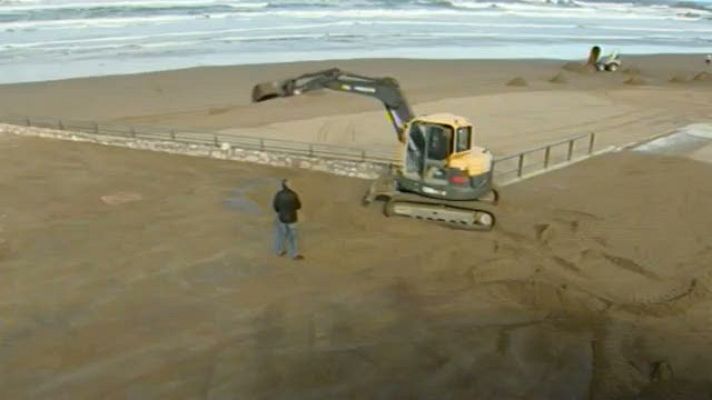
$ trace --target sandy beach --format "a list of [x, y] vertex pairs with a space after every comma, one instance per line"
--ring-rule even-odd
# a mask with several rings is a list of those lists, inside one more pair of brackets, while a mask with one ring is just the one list
[[[358, 203], [370, 182], [324, 174], [60, 141], [2, 135], [0, 139], [0, 274], [0, 398], [180, 398], [231, 399], [434, 398], [467, 399], [712, 399], [712, 294], [712, 210], [712, 163], [672, 155], [662, 156], [621, 150], [503, 188], [496, 230], [484, 234], [452, 230], [414, 220], [383, 217], [378, 206], [364, 208]], [[602, 145], [623, 144], [664, 133], [693, 122], [711, 121], [712, 84], [701, 56], [626, 56], [623, 71], [613, 74], [580, 73], [560, 61], [450, 61], [366, 60], [205, 68], [158, 73], [0, 86], [0, 108], [6, 113], [205, 129], [368, 147], [392, 146], [396, 143], [378, 104], [360, 97], [323, 93], [254, 105], [248, 102], [252, 84], [334, 66], [364, 74], [397, 76], [417, 112], [450, 111], [472, 118], [481, 143], [501, 155], [593, 129]], [[271, 197], [285, 175], [293, 181], [305, 204], [301, 230], [306, 261], [296, 263], [270, 255]], [[523, 78], [527, 86], [507, 85], [513, 78]]]
[[[504, 189], [498, 229], [486, 235], [455, 231], [405, 219], [384, 219], [377, 207], [363, 208], [357, 203], [368, 182], [313, 173], [40, 139], [2, 137], [2, 270], [5, 277], [0, 284], [2, 398], [357, 398], [605, 398], [668, 399], [673, 392], [686, 394], [682, 398], [708, 398], [712, 347], [710, 277], [712, 258], [709, 202], [712, 165], [684, 159], [619, 153], [598, 158]], [[271, 215], [268, 202], [281, 176], [290, 175], [305, 204], [302, 232], [306, 261], [299, 264], [269, 254]]]
[[[582, 73], [563, 61], [543, 60], [354, 60], [201, 68], [155, 73], [10, 85], [0, 85], [0, 109], [4, 113], [86, 120], [113, 121], [132, 124], [215, 130], [238, 134], [381, 149], [395, 146], [394, 134], [380, 103], [368, 98], [324, 91], [304, 96], [251, 105], [251, 90], [256, 83], [292, 77], [305, 73], [333, 67], [371, 76], [392, 76], [397, 78], [416, 113], [451, 112], [467, 117], [475, 124], [480, 144], [490, 148], [497, 154], [504, 154], [578, 134], [596, 131], [600, 145], [622, 144], [659, 134], [689, 123], [711, 119], [708, 106], [712, 98], [712, 68], [704, 64], [702, 55], [626, 56], [621, 73], [608, 74]], [[511, 80], [522, 78], [528, 86], [509, 86]]]

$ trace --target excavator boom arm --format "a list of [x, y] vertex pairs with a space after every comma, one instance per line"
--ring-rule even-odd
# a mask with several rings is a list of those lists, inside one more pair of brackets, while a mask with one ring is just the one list
[[407, 123], [414, 118], [414, 114], [402, 93], [396, 80], [391, 78], [375, 78], [357, 75], [334, 68], [313, 73], [305, 74], [295, 78], [274, 82], [267, 82], [256, 85], [253, 89], [252, 99], [255, 103], [281, 97], [288, 97], [315, 90], [326, 89], [357, 94], [375, 98], [381, 101], [386, 109], [389, 118], [398, 136], [399, 141], [404, 142], [404, 133]]

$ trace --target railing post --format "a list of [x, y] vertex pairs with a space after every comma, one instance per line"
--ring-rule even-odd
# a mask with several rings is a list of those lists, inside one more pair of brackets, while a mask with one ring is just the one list
[[547, 146], [545, 150], [544, 167], [545, 169], [548, 168], [550, 160], [550, 152], [551, 146]]
[[567, 161], [571, 161], [573, 154], [575, 140], [573, 139], [572, 138], [569, 142], [568, 147]]
[[593, 132], [590, 133], [589, 150], [588, 152], [590, 156], [593, 152], [594, 145], [595, 141], [595, 133]]
[[219, 147], [218, 139], [217, 134], [214, 134], [214, 145], [217, 147]]
[[518, 177], [522, 177], [523, 172], [524, 162], [525, 153], [520, 153], [518, 161], [518, 173], [517, 171]]

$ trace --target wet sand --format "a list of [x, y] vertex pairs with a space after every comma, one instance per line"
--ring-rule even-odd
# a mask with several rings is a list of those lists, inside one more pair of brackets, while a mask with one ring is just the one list
[[[0, 398], [117, 398], [302, 399], [363, 398], [542, 399], [704, 399], [712, 396], [712, 298], [711, 294], [712, 236], [712, 165], [684, 158], [620, 152], [599, 157], [503, 189], [497, 230], [484, 234], [452, 230], [413, 220], [383, 217], [377, 205], [364, 209], [358, 202], [369, 182], [314, 173], [49, 140], [0, 136], [0, 275]], [[271, 221], [270, 200], [282, 176], [291, 177], [305, 204], [301, 229], [306, 260], [298, 264], [269, 254]]]

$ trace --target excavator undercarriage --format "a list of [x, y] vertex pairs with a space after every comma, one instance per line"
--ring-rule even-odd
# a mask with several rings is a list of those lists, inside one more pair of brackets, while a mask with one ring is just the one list
[[378, 200], [384, 201], [383, 214], [388, 217], [399, 216], [432, 221], [450, 228], [475, 231], [489, 231], [494, 227], [496, 220], [492, 207], [496, 205], [499, 199], [498, 191], [493, 189], [485, 196], [473, 201], [454, 201], [427, 197], [422, 195], [405, 191], [399, 188], [398, 182], [395, 176], [391, 174], [386, 174], [374, 181], [362, 201], [362, 205], [368, 205]]

